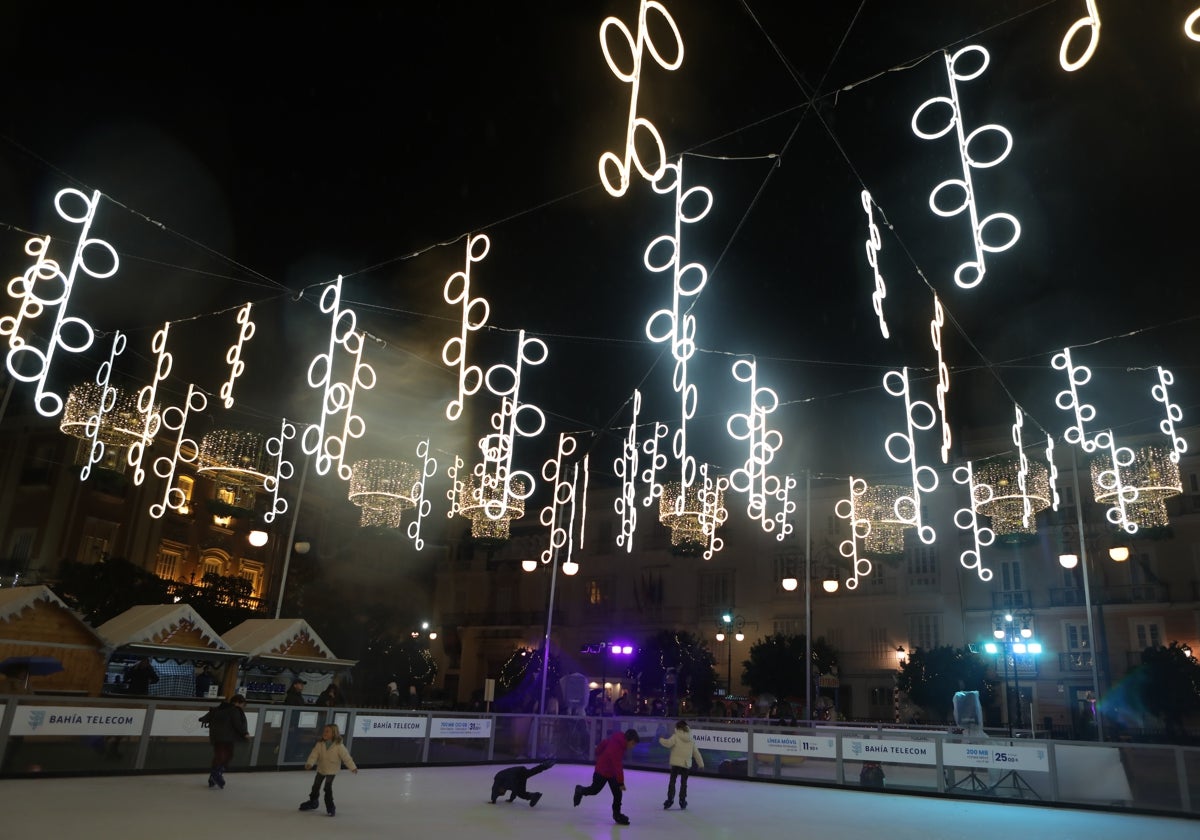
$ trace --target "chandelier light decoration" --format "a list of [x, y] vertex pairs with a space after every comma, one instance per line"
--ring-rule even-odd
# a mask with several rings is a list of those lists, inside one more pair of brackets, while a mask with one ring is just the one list
[[138, 430], [144, 423], [144, 419], [138, 414], [136, 397], [111, 384], [111, 376], [116, 357], [124, 351], [127, 341], [124, 334], [117, 330], [114, 335], [109, 357], [98, 369], [94, 383], [80, 383], [69, 391], [59, 431], [90, 442], [88, 460], [81, 470], [81, 480], [88, 480], [93, 465], [102, 462], [107, 446], [124, 447], [138, 438]]
[[153, 336], [151, 347], [156, 356], [154, 377], [151, 382], [141, 388], [138, 393], [137, 404], [138, 411], [144, 420], [141, 432], [137, 440], [131, 442], [127, 451], [127, 463], [134, 468], [133, 478], [134, 484], [140, 486], [146, 476], [143, 464], [145, 452], [154, 442], [161, 424], [161, 415], [156, 406], [158, 385], [169, 376], [173, 365], [173, 355], [167, 351], [166, 346], [169, 335], [170, 322], [166, 322]]
[[995, 458], [978, 462], [973, 469], [973, 479], [978, 490], [988, 490], [975, 494], [976, 510], [990, 517], [992, 530], [1000, 536], [1032, 535], [1036, 533], [1035, 513], [1050, 507], [1050, 486], [1047, 468], [1039, 463], [1025, 462], [1025, 472], [1022, 480], [1022, 461], [1018, 458]]
[[[622, 20], [612, 16], [606, 17], [602, 23], [599, 32], [602, 51], [609, 68], [620, 81], [631, 86], [629, 114], [627, 122], [623, 157], [611, 151], [604, 152], [599, 159], [599, 174], [602, 183], [611, 196], [618, 197], [624, 195], [630, 183], [631, 167], [635, 168], [647, 180], [653, 182], [661, 178], [666, 162], [666, 154], [663, 140], [653, 123], [638, 114], [638, 98], [644, 57], [647, 51], [657, 64], [665, 70], [672, 71], [680, 68], [685, 54], [681, 35], [675, 22], [664, 6], [656, 0], [640, 0], [636, 37]], [[669, 62], [655, 44], [647, 28], [647, 15], [652, 10], [657, 12], [669, 26], [674, 37], [675, 60]], [[611, 28], [617, 29], [623, 37], [632, 57], [632, 67], [628, 72], [621, 70], [614, 58], [609, 44]], [[648, 169], [638, 155], [635, 143], [638, 129], [649, 135], [658, 153], [653, 169]], [[615, 178], [609, 173], [615, 169]]]
[[184, 491], [174, 483], [179, 463], [193, 463], [197, 460], [199, 448], [193, 439], [183, 437], [188, 418], [192, 412], [205, 412], [208, 404], [207, 396], [193, 384], [189, 384], [186, 398], [182, 407], [172, 405], [161, 412], [161, 428], [177, 431], [172, 457], [160, 456], [153, 463], [154, 474], [165, 480], [165, 490], [161, 501], [149, 505], [150, 516], [159, 520], [168, 509], [181, 513], [189, 501]]
[[549, 528], [549, 545], [540, 553], [541, 564], [548, 564], [566, 547], [566, 559], [563, 564], [564, 574], [574, 574], [579, 566], [571, 559], [574, 541], [574, 530], [577, 513], [579, 518], [579, 540], [582, 547], [586, 509], [586, 496], [588, 480], [588, 457], [583, 458], [584, 483], [582, 500], [578, 501], [579, 463], [574, 464], [572, 478], [568, 480], [564, 468], [564, 460], [575, 454], [577, 447], [577, 438], [566, 434], [559, 434], [556, 456], [543, 464], [542, 477], [551, 486], [551, 502], [541, 510], [539, 520], [543, 526]]
[[[1174, 453], [1165, 446], [1149, 445], [1133, 450], [1127, 447], [1116, 447], [1109, 436], [1100, 445], [1109, 451], [1099, 453], [1093, 460], [1091, 466], [1094, 496], [1097, 503], [1110, 504], [1107, 516], [1110, 522], [1121, 527], [1129, 534], [1134, 534], [1141, 528], [1165, 527], [1169, 522], [1165, 500], [1183, 492], [1179, 465], [1170, 457]], [[1111, 432], [1106, 432], [1102, 435], [1111, 436]]]
[[[505, 499], [503, 488], [488, 484], [480, 484], [476, 475], [470, 473], [464, 481], [455, 480], [460, 489], [457, 504], [457, 513], [471, 520], [471, 534], [473, 539], [500, 542], [510, 539], [511, 522], [524, 516], [526, 499], [530, 494], [524, 478], [514, 475], [510, 489], [513, 494], [511, 498]], [[503, 509], [503, 516], [491, 517], [488, 512], [489, 505], [496, 509]]]
[[481, 234], [477, 236], [468, 236], [464, 269], [451, 275], [444, 285], [443, 298], [449, 305], [461, 305], [460, 335], [449, 338], [444, 344], [442, 354], [443, 363], [452, 368], [457, 367], [458, 385], [458, 395], [448, 403], [445, 414], [448, 420], [454, 421], [460, 417], [464, 407], [466, 397], [477, 393], [483, 382], [483, 374], [479, 365], [467, 365], [467, 342], [468, 334], [479, 330], [485, 325], [490, 314], [489, 302], [483, 297], [471, 298], [471, 264], [484, 260], [490, 249], [490, 239], [485, 235]]
[[906, 431], [889, 434], [884, 443], [884, 451], [896, 464], [909, 464], [914, 485], [908, 489], [912, 495], [904, 495], [895, 499], [892, 508], [896, 518], [917, 529], [918, 538], [925, 544], [933, 544], [937, 535], [932, 527], [923, 523], [921, 493], [932, 493], [938, 487], [938, 475], [930, 466], [918, 465], [914, 431], [931, 429], [936, 421], [936, 415], [930, 403], [911, 400], [908, 370], [906, 366], [899, 371], [889, 371], [883, 378], [884, 389], [891, 395], [903, 399], [905, 403]]
[[1171, 441], [1171, 449], [1170, 458], [1175, 464], [1179, 464], [1181, 455], [1187, 451], [1187, 442], [1177, 434], [1175, 424], [1182, 421], [1182, 410], [1178, 404], [1170, 401], [1167, 388], [1175, 383], [1173, 373], [1159, 366], [1157, 370], [1159, 381], [1152, 389], [1152, 396], [1165, 407], [1166, 416], [1160, 423], [1160, 429]]
[[239, 326], [238, 340], [227, 350], [226, 360], [230, 367], [230, 375], [228, 380], [221, 385], [220, 394], [226, 409], [232, 408], [234, 404], [233, 390], [235, 381], [241, 376], [245, 368], [245, 364], [241, 359], [242, 350], [246, 342], [252, 339], [255, 332], [255, 324], [250, 318], [252, 303], [248, 302], [239, 309], [236, 320]]
[[[782, 478], [769, 474], [767, 470], [784, 441], [779, 431], [767, 428], [767, 415], [775, 412], [779, 402], [777, 394], [770, 388], [757, 386], [755, 360], [737, 360], [732, 367], [732, 374], [735, 379], [750, 386], [749, 410], [731, 416], [727, 422], [727, 430], [733, 439], [748, 442], [749, 453], [744, 465], [732, 471], [727, 481], [734, 490], [748, 494], [747, 514], [752, 519], [757, 520], [766, 533], [776, 532], [777, 540], [782, 541], [794, 530], [788, 517], [796, 508], [795, 502], [790, 499], [790, 492], [796, 487], [796, 479], [790, 475]], [[768, 498], [778, 502], [779, 511], [772, 515], [768, 515]]]
[[[1060, 46], [1059, 58], [1060, 64], [1065, 71], [1070, 72], [1076, 71], [1086, 65], [1098, 47], [1101, 27], [1101, 21], [1095, 0], [1085, 0], [1087, 10], [1087, 14], [1075, 21], [1067, 31]], [[1068, 54], [1073, 38], [1084, 28], [1089, 28], [1089, 41], [1083, 52], [1078, 59], [1073, 60], [1069, 59]]]
[[975, 484], [972, 462], [968, 461], [965, 466], [955, 468], [952, 475], [954, 481], [967, 487], [969, 500], [967, 506], [956, 511], [954, 517], [955, 524], [961, 530], [970, 532], [974, 546], [965, 550], [960, 554], [960, 563], [965, 569], [975, 571], [982, 582], [990, 581], [994, 575], [993, 571], [982, 564], [982, 549], [993, 544], [996, 534], [991, 528], [981, 524], [978, 515], [982, 506], [992, 502], [992, 488], [986, 484]]
[[661, 442], [665, 440], [669, 433], [668, 427], [663, 423], [655, 421], [652, 435], [642, 445], [643, 452], [648, 458], [648, 466], [642, 471], [641, 478], [647, 488], [647, 493], [643, 500], [643, 506], [649, 508], [655, 500], [661, 498], [663, 491], [663, 486], [659, 478], [659, 473], [665, 470], [667, 462], [667, 454], [662, 451]]
[[[658, 310], [647, 320], [646, 333], [651, 341], [658, 343], [669, 342], [675, 362], [672, 383], [681, 403], [680, 424], [673, 437], [672, 450], [680, 465], [682, 491], [677, 499], [684, 500], [696, 476], [696, 459], [687, 452], [687, 423], [696, 413], [698, 398], [696, 385], [689, 381], [688, 362], [695, 353], [696, 319], [684, 306], [684, 299], [697, 297], [707, 282], [707, 271], [701, 263], [682, 264], [682, 225], [700, 222], [714, 206], [712, 192], [702, 185], [683, 191], [682, 162], [666, 164], [664, 175], [652, 185], [656, 193], [675, 193], [674, 233], [658, 236], [646, 247], [643, 264], [653, 273], [672, 272], [672, 308]], [[666, 259], [656, 259], [656, 251], [666, 250]]]
[[1066, 372], [1068, 377], [1068, 388], [1056, 394], [1056, 404], [1061, 410], [1074, 412], [1075, 423], [1067, 428], [1064, 434], [1065, 441], [1078, 445], [1086, 453], [1095, 452], [1099, 436], [1094, 440], [1088, 438], [1083, 424], [1093, 421], [1097, 412], [1094, 406], [1080, 401], [1079, 387], [1088, 383], [1092, 377], [1089, 367], [1073, 365], [1069, 347], [1052, 357], [1051, 364], [1054, 369]]
[[413, 490], [421, 485], [421, 469], [404, 461], [389, 459], [364, 459], [354, 462], [350, 469], [348, 500], [361, 509], [360, 526], [399, 528], [403, 511], [415, 509], [419, 505]]
[[283, 481], [291, 479], [294, 474], [294, 465], [284, 457], [284, 446], [286, 441], [295, 439], [297, 431], [293, 424], [282, 418], [279, 436], [267, 438], [265, 448], [268, 456], [275, 460], [275, 474], [265, 476], [263, 483], [264, 490], [271, 494], [271, 503], [261, 518], [267, 523], [272, 523], [276, 517], [285, 514], [288, 509], [287, 500], [279, 494], [280, 488]]
[[204, 434], [200, 441], [197, 474], [219, 485], [250, 488], [266, 488], [270, 460], [263, 435], [252, 431], [228, 429], [216, 429]]
[[429, 440], [425, 439], [417, 443], [416, 454], [421, 464], [417, 481], [413, 486], [412, 496], [416, 503], [415, 508], [417, 512], [416, 518], [408, 525], [407, 534], [418, 551], [423, 550], [424, 542], [420, 532], [421, 522], [430, 515], [432, 507], [431, 502], [425, 498], [425, 488], [426, 480], [437, 473], [437, 462], [430, 454]]
[[857, 514], [868, 521], [871, 530], [863, 538], [864, 550], [874, 554], [898, 554], [904, 552], [904, 532], [919, 522], [919, 512], [913, 511], [915, 495], [912, 487], [900, 485], [867, 485], [857, 504]]
[[942, 329], [945, 321], [943, 308], [938, 297], [934, 295], [934, 317], [931, 323], [931, 333], [932, 343], [937, 356], [937, 366], [938, 380], [936, 396], [941, 429], [941, 441], [940, 456], [943, 464], [948, 464], [952, 440], [951, 430], [946, 415], [946, 396], [950, 388], [949, 370], [944, 360], [942, 340]]
[[[1012, 247], [1020, 236], [1021, 229], [1018, 219], [1011, 214], [1002, 212], [979, 218], [971, 170], [994, 167], [1004, 161], [1012, 151], [1013, 137], [1007, 129], [997, 124], [987, 124], [965, 134], [956, 82], [972, 81], [985, 73], [991, 57], [985, 48], [972, 45], [945, 55], [950, 97], [941, 96], [928, 99], [915, 112], [911, 122], [912, 129], [918, 137], [928, 140], [938, 139], [952, 130], [956, 130], [963, 177], [943, 180], [930, 192], [929, 207], [934, 214], [944, 217], [952, 217], [966, 210], [970, 217], [975, 259], [958, 265], [954, 275], [955, 283], [962, 288], [973, 288], [982, 281], [986, 273], [985, 254], [1005, 251]], [[972, 157], [970, 146], [975, 139], [993, 133], [1002, 137], [1004, 149], [991, 159], [979, 160]], [[949, 113], [946, 125], [929, 133], [918, 126], [922, 115], [931, 107], [948, 106]], [[1007, 241], [991, 244], [985, 240], [985, 229], [997, 222], [1006, 222], [1012, 227], [1012, 235]], [[948, 191], [961, 195], [961, 202], [947, 207], [938, 199]], [[959, 62], [978, 60], [979, 66], [972, 70], [960, 71]]]
[[627, 553], [633, 553], [633, 537], [637, 522], [636, 485], [639, 467], [639, 447], [637, 439], [637, 426], [641, 405], [641, 393], [635, 389], [633, 393], [632, 406], [632, 419], [620, 455], [613, 460], [614, 474], [621, 479], [621, 489], [614, 501], [614, 509], [621, 522], [620, 531], [616, 538], [616, 546], [625, 548]]
[[[33, 406], [44, 417], [55, 417], [63, 410], [64, 400], [58, 393], [46, 389], [55, 352], [60, 348], [69, 353], [82, 353], [92, 345], [95, 335], [92, 326], [84, 319], [66, 314], [79, 271], [95, 279], [105, 279], [117, 273], [119, 260], [115, 249], [107, 241], [89, 236], [100, 196], [97, 190], [89, 197], [80, 191], [68, 188], [57, 192], [54, 206], [62, 220], [82, 226], [70, 267], [65, 273], [58, 262], [48, 256], [51, 240], [50, 236], [30, 238], [26, 243], [24, 252], [35, 260], [21, 276], [13, 278], [6, 287], [9, 296], [21, 302], [16, 315], [0, 318], [0, 334], [9, 337], [6, 365], [11, 376], [18, 381], [37, 383]], [[28, 343], [19, 333], [25, 321], [39, 318], [49, 306], [57, 310], [45, 351]], [[102, 251], [111, 264], [104, 267], [88, 266], [89, 249]], [[77, 215], [66, 205], [68, 200], [83, 202]], [[35, 360], [30, 371], [26, 371], [26, 357]]]
[[868, 488], [865, 480], [849, 477], [849, 496], [835, 504], [835, 515], [849, 521], [851, 536], [839, 544], [839, 553], [850, 561], [851, 575], [845, 582], [848, 589], [853, 590], [858, 587], [860, 579], [870, 574], [873, 567], [869, 558], [858, 556], [858, 541], [865, 541], [872, 531], [872, 524], [864, 514], [863, 503]]
[[672, 546], [704, 547], [704, 559], [709, 559], [723, 548], [723, 540], [717, 536], [717, 530], [727, 519], [728, 514], [724, 504], [724, 491], [729, 485], [726, 477], [710, 478], [707, 464], [700, 466], [700, 481], [686, 488], [679, 482], [672, 481], [665, 484], [659, 502], [659, 521], [672, 531]]
[[[356, 330], [356, 317], [353, 310], [341, 307], [342, 276], [340, 275], [322, 291], [319, 304], [320, 311], [330, 315], [330, 337], [327, 351], [315, 355], [308, 368], [308, 383], [313, 389], [323, 391], [320, 422], [306, 427], [301, 437], [302, 451], [315, 457], [315, 469], [319, 475], [326, 475], [336, 463], [338, 476], [343, 480], [350, 479], [352, 470], [344, 460], [349, 439], [363, 437], [366, 429], [363, 417], [354, 413], [354, 400], [358, 387], [369, 390], [375, 386], [376, 376], [373, 368], [362, 361], [364, 336]], [[348, 381], [334, 381], [335, 354], [340, 346], [354, 364]], [[332, 420], [340, 416], [342, 420], [340, 434], [328, 430]]]
[[873, 272], [875, 283], [875, 289], [872, 295], [872, 302], [873, 308], [878, 318], [881, 334], [884, 339], [889, 339], [890, 335], [883, 311], [883, 301], [886, 296], [886, 286], [878, 264], [878, 255], [882, 244], [880, 232], [874, 220], [873, 209], [874, 203], [870, 191], [863, 189], [860, 195], [862, 205], [867, 216], [868, 238], [865, 243], [865, 247], [868, 263]]

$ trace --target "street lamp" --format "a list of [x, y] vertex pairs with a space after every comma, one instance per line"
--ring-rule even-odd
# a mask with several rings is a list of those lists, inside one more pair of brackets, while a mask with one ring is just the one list
[[1032, 614], [1025, 614], [1018, 620], [1010, 613], [1006, 613], [1003, 618], [994, 620], [993, 636], [996, 641], [985, 643], [985, 651], [990, 654], [1002, 653], [1004, 658], [1005, 703], [1009, 737], [1013, 736], [1013, 720], [1008, 679], [1009, 667], [1009, 657], [1013, 656], [1013, 674], [1017, 711], [1016, 725], [1020, 727], [1022, 723], [1022, 714], [1019, 681], [1019, 673], [1015, 656], [1036, 655], [1042, 653], [1042, 645], [1033, 639]]
[[[715, 636], [717, 642], [727, 642], [727, 697], [732, 694], [732, 646], [733, 640], [741, 642], [745, 637], [742, 631], [746, 623], [743, 616], [724, 613], [717, 624], [718, 630]], [[733, 634], [733, 639], [726, 640], [729, 634]]]

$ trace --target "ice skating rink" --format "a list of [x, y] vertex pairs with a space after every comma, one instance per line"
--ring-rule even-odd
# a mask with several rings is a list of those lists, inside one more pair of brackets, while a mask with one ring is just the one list
[[530, 780], [530, 789], [545, 793], [535, 809], [523, 802], [488, 804], [492, 776], [501, 766], [365, 769], [354, 775], [342, 770], [335, 783], [338, 816], [296, 810], [311, 785], [311, 772], [229, 772], [225, 790], [207, 788], [204, 774], [0, 780], [0, 838], [160, 838], [164, 840], [259, 840], [343, 837], [443, 840], [513, 838], [528, 840], [635, 837], [641, 840], [832, 838], [839, 840], [1014, 840], [1127, 840], [1131, 837], [1152, 837], [1156, 840], [1196, 840], [1200, 835], [1200, 821], [1005, 803], [983, 802], [751, 782], [714, 776], [692, 776], [687, 811], [664, 810], [666, 773], [628, 771], [624, 810], [633, 823], [624, 828], [613, 824], [608, 790], [572, 808], [573, 785], [591, 782], [590, 766], [560, 764]]

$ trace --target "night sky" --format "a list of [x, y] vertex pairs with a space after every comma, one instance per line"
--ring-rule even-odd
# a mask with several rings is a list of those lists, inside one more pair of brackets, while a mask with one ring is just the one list
[[[198, 428], [249, 424], [273, 431], [281, 414], [303, 423], [316, 404], [304, 381], [307, 362], [328, 340], [328, 320], [316, 309], [321, 285], [345, 274], [343, 300], [355, 310], [379, 384], [359, 397], [368, 435], [352, 444], [347, 457], [407, 457], [422, 436], [441, 452], [468, 455], [496, 401], [479, 394], [458, 425], [443, 420], [456, 377], [441, 361], [442, 342], [458, 332], [458, 310], [441, 300], [446, 277], [463, 267], [466, 233], [487, 233], [492, 252], [472, 269], [472, 291], [491, 302], [490, 329], [471, 336], [479, 365], [512, 360], [519, 329], [548, 343], [548, 362], [525, 370], [522, 397], [547, 411], [546, 432], [517, 446], [517, 460], [535, 475], [562, 431], [587, 432], [596, 473], [611, 472], [635, 386], [646, 396], [641, 420], [676, 420], [669, 351], [645, 339], [646, 318], [670, 303], [670, 279], [641, 265], [647, 243], [673, 230], [672, 202], [637, 177], [622, 199], [600, 188], [596, 161], [604, 150], [623, 150], [630, 91], [606, 67], [597, 32], [608, 13], [636, 27], [637, 2], [528, 2], [204, 4], [183, 17], [159, 4], [24, 4], [5, 11], [0, 40], [5, 76], [0, 143], [0, 260], [19, 275], [29, 234], [54, 233], [65, 263], [75, 233], [53, 215], [52, 195], [63, 186], [104, 193], [93, 232], [117, 247], [122, 267], [113, 279], [80, 281], [70, 312], [130, 336], [116, 375], [137, 387], [152, 372], [151, 335], [168, 318], [177, 366], [167, 391], [179, 397], [191, 381], [215, 395], [224, 379], [235, 306], [253, 299], [259, 332], [243, 353], [248, 372], [230, 413], [214, 397]], [[1197, 1], [1099, 2], [1104, 27], [1093, 59], [1075, 74], [1058, 67], [1061, 37], [1086, 8], [1082, 0], [796, 2], [792, 0], [667, 0], [686, 46], [682, 68], [671, 73], [645, 58], [637, 111], [656, 125], [673, 160], [683, 153], [685, 183], [714, 191], [713, 213], [683, 231], [684, 260], [705, 264], [711, 276], [696, 305], [699, 408], [692, 425], [695, 455], [727, 472], [746, 456], [723, 438], [726, 417], [745, 408], [747, 392], [728, 372], [735, 358], [757, 358], [759, 383], [776, 389], [783, 404], [767, 421], [786, 438], [776, 469], [862, 475], [886, 468], [881, 439], [903, 425], [903, 408], [879, 386], [886, 370], [911, 367], [915, 398], [934, 402], [933, 289], [945, 307], [944, 349], [952, 377], [947, 409], [954, 427], [1010, 425], [1015, 400], [1027, 410], [1030, 435], [1044, 429], [1059, 438], [1072, 418], [1053, 405], [1064, 376], [1049, 369], [1050, 355], [1067, 346], [1097, 373], [1087, 397], [1118, 434], [1153, 432], [1163, 411], [1149, 396], [1156, 364], [1173, 370], [1187, 423], [1200, 407], [1194, 339], [1200, 308], [1194, 277], [1196, 152], [1200, 145], [1200, 44], [1183, 37], [1183, 23]], [[968, 214], [939, 219], [927, 209], [930, 189], [963, 173], [954, 134], [922, 141], [909, 126], [923, 100], [949, 94], [942, 49], [985, 46], [992, 60], [980, 78], [957, 83], [966, 129], [997, 122], [1013, 133], [1013, 152], [996, 167], [971, 171], [980, 214], [1013, 213], [1023, 228], [1012, 250], [987, 255], [988, 274], [976, 289], [956, 288], [953, 268], [972, 255]], [[863, 186], [876, 197], [890, 341], [882, 339], [870, 301], [875, 282], [866, 261]], [[65, 385], [92, 375], [108, 344], [103, 335], [84, 359], [66, 359], [54, 373]], [[936, 430], [918, 438], [925, 464], [936, 458]], [[675, 51], [660, 19], [650, 30], [666, 56]]]

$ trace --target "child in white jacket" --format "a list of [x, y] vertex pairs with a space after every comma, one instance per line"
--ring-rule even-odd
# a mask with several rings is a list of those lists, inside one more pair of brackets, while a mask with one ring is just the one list
[[316, 744], [306, 760], [305, 769], [316, 767], [316, 774], [308, 800], [300, 805], [300, 810], [315, 810], [318, 806], [320, 788], [323, 780], [325, 787], [324, 799], [328, 816], [335, 816], [336, 810], [332, 793], [333, 780], [343, 764], [353, 773], [357, 774], [357, 767], [342, 741], [338, 727], [334, 725], [326, 725], [323, 730], [322, 740]]
[[704, 769], [703, 758], [693, 739], [686, 721], [680, 719], [676, 724], [675, 731], [670, 738], [659, 738], [660, 745], [669, 749], [670, 778], [668, 787], [667, 798], [664, 803], [664, 809], [669, 809], [673, 803], [676, 789], [676, 779], [679, 778], [679, 800], [681, 809], [687, 809], [687, 782], [691, 765], [694, 760], [698, 769]]

